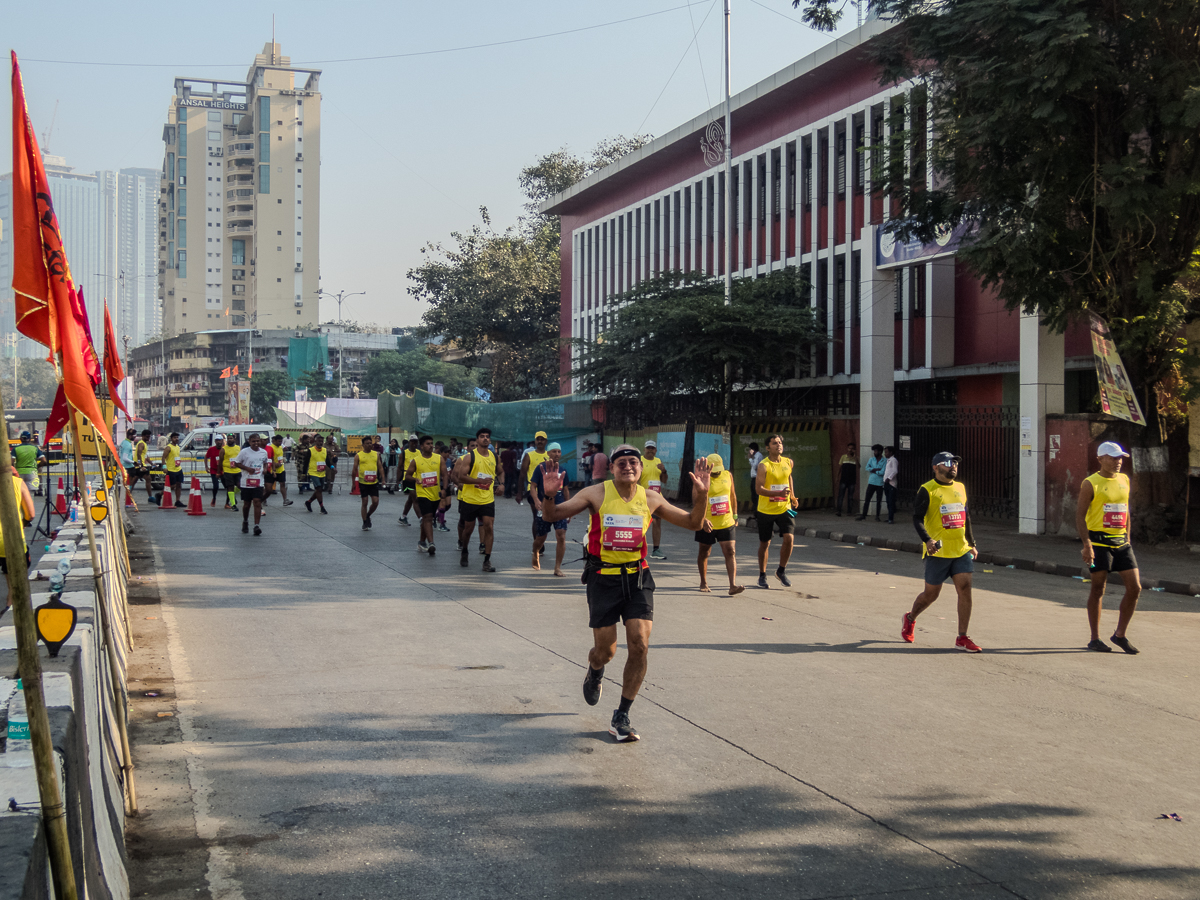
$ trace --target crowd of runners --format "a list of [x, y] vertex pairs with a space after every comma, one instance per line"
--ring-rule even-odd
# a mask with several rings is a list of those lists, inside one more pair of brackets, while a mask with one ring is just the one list
[[[605, 667], [616, 655], [619, 623], [624, 623], [628, 653], [622, 677], [622, 694], [608, 730], [620, 742], [640, 739], [628, 716], [646, 672], [656, 587], [649, 561], [667, 559], [660, 546], [662, 521], [695, 533], [700, 592], [711, 593], [707, 569], [714, 544], [720, 547], [731, 597], [746, 590], [737, 577], [736, 535], [739, 501], [732, 476], [719, 453], [696, 459], [688, 476], [694, 501], [689, 511], [668, 501], [663, 492], [670, 477], [652, 439], [640, 449], [625, 443], [606, 453], [592, 444], [573, 491], [566, 477], [560, 445], [540, 431], [526, 448], [510, 444], [497, 451], [490, 430], [483, 427], [463, 446], [420, 435], [384, 446], [379, 436], [362, 438], [361, 449], [351, 454], [349, 483], [358, 485], [363, 531], [372, 529], [382, 487], [406, 495], [399, 525], [419, 524], [416, 552], [435, 555], [437, 534], [451, 532], [445, 517], [457, 501], [456, 549], [461, 567], [469, 566], [474, 544], [484, 573], [497, 572], [492, 560], [497, 499], [510, 499], [530, 509], [532, 569], [540, 569], [547, 539], [554, 533], [554, 575], [562, 578], [568, 524], [574, 516], [586, 516], [583, 575], [593, 639], [582, 693], [589, 706], [600, 702]], [[965, 485], [958, 479], [960, 456], [942, 451], [931, 458], [931, 478], [917, 490], [912, 521], [922, 544], [924, 585], [900, 623], [902, 640], [914, 643], [916, 619], [937, 600], [946, 581], [952, 583], [957, 597], [957, 649], [974, 654], [983, 649], [967, 634], [972, 610], [972, 575], [977, 551]], [[269, 500], [277, 494], [288, 507], [287, 465], [295, 465], [298, 492], [311, 492], [304, 508], [322, 513], [337, 471], [339, 450], [333, 441], [305, 433], [293, 447], [277, 434], [268, 443], [255, 433], [241, 448], [232, 434], [208, 450], [213, 506], [224, 491], [226, 508], [242, 512], [242, 530], [260, 535]], [[1092, 578], [1087, 606], [1091, 651], [1112, 652], [1099, 633], [1102, 600], [1110, 571], [1120, 575], [1125, 588], [1111, 642], [1129, 654], [1139, 653], [1125, 635], [1140, 595], [1140, 576], [1130, 540], [1129, 478], [1119, 470], [1129, 454], [1113, 442], [1098, 447], [1099, 471], [1082, 482], [1076, 523]], [[757, 533], [758, 588], [771, 589], [768, 571], [781, 586], [788, 587], [798, 502], [782, 434], [769, 437], [764, 455], [751, 443], [751, 513]], [[892, 449], [876, 445], [867, 464], [879, 519], [881, 499], [887, 501], [889, 523], [894, 521], [896, 471]], [[129, 436], [130, 484], [145, 476], [147, 433]], [[170, 484], [182, 484], [178, 466], [178, 435], [172, 434], [162, 460]], [[853, 445], [839, 462], [843, 473], [855, 462]], [[773, 572], [769, 564], [774, 536], [780, 537]]]

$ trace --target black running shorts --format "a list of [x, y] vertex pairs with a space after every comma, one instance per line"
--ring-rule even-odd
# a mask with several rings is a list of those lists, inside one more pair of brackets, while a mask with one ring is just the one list
[[1089, 571], [1093, 573], [1100, 572], [1122, 572], [1137, 569], [1138, 564], [1131, 544], [1126, 544], [1122, 547], [1115, 548], [1099, 544], [1093, 544], [1094, 558]]
[[222, 483], [227, 491], [236, 489], [240, 484], [241, 473], [228, 473], [222, 472]]
[[242, 488], [240, 494], [240, 502], [247, 503], [255, 499], [262, 500], [264, 495], [264, 488]]
[[594, 574], [587, 585], [587, 599], [589, 610], [589, 628], [603, 628], [634, 619], [653, 620], [653, 595], [655, 584], [649, 569], [645, 569], [642, 574], [642, 588], [637, 587], [637, 573], [614, 575]]
[[402, 483], [402, 492], [409, 493], [415, 494], [416, 484], [414, 479], [405, 479]]
[[735, 541], [734, 528], [713, 529], [711, 532], [707, 532], [702, 529], [695, 532], [695, 542], [710, 546], [716, 543], [730, 541]]
[[376, 483], [368, 485], [360, 482], [359, 485], [360, 496], [378, 497], [380, 493], [380, 485]]
[[766, 543], [771, 541], [773, 532], [777, 529], [781, 537], [787, 535], [794, 534], [795, 526], [794, 517], [784, 513], [772, 515], [761, 512], [756, 512], [756, 520], [759, 534], [760, 542]]
[[484, 517], [495, 518], [495, 502], [476, 505], [460, 500], [458, 511], [460, 517], [467, 521], [473, 521]]
[[415, 501], [420, 517], [435, 515], [439, 505], [439, 501], [419, 496], [416, 496]]

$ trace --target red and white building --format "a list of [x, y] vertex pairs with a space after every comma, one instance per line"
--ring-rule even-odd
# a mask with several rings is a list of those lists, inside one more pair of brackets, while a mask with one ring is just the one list
[[[1021, 532], [1042, 533], [1047, 527], [1045, 474], [1048, 455], [1059, 456], [1046, 434], [1046, 414], [1084, 412], [1097, 384], [1086, 329], [1053, 336], [1035, 318], [1009, 311], [949, 254], [912, 258], [939, 248], [897, 247], [881, 229], [891, 212], [872, 184], [871, 148], [884, 148], [893, 111], [903, 110], [904, 127], [921, 136], [907, 162], [919, 170], [928, 165], [929, 126], [921, 93], [912, 83], [884, 87], [871, 57], [871, 44], [894, 25], [873, 20], [732, 98], [734, 276], [748, 279], [791, 265], [808, 270], [813, 305], [824, 312], [828, 338], [796, 385], [812, 388], [798, 414], [830, 418], [835, 460], [849, 438], [867, 449], [876, 442], [900, 448], [902, 497], [928, 478], [931, 452], [946, 448], [963, 454], [979, 510], [1018, 519]], [[717, 106], [547, 201], [542, 210], [562, 217], [562, 334], [575, 338], [594, 338], [614, 297], [646, 278], [675, 268], [724, 275], [724, 214], [723, 107]], [[1051, 509], [1050, 530], [1057, 530], [1062, 510]]]

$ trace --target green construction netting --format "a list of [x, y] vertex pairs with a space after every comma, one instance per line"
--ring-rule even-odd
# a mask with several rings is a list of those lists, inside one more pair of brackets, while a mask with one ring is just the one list
[[493, 441], [529, 441], [537, 430], [547, 431], [553, 440], [590, 433], [595, 430], [592, 414], [592, 397], [582, 395], [565, 395], [543, 399], [497, 403], [483, 403], [436, 396], [417, 389], [413, 395], [382, 393], [378, 399], [378, 426], [381, 432], [389, 429], [423, 433], [439, 436], [472, 437], [480, 427], [491, 428]]
[[378, 430], [373, 417], [347, 417], [328, 415], [316, 418], [300, 413], [294, 415], [276, 407], [276, 430], [282, 433], [288, 433], [308, 431], [338, 431], [345, 435], [374, 435]]
[[288, 361], [288, 373], [293, 382], [298, 381], [305, 372], [328, 365], [328, 339], [325, 334], [318, 337], [298, 338], [294, 337], [289, 339]]

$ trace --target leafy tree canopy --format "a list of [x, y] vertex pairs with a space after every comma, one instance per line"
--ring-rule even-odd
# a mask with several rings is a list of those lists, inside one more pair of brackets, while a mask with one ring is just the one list
[[475, 400], [474, 388], [478, 385], [477, 371], [462, 365], [444, 362], [428, 355], [423, 349], [414, 349], [405, 352], [385, 351], [369, 361], [366, 372], [359, 384], [370, 396], [377, 396], [385, 390], [394, 394], [411, 392], [414, 388], [425, 390], [429, 382], [443, 384], [444, 396]]
[[57, 381], [52, 363], [44, 359], [34, 358], [21, 358], [17, 364], [17, 390], [13, 391], [13, 359], [5, 359], [0, 374], [0, 384], [2, 386], [5, 411], [13, 412], [19, 399], [23, 408], [51, 408], [57, 389]]
[[798, 269], [788, 268], [757, 279], [734, 279], [730, 306], [725, 304], [723, 281], [695, 272], [673, 272], [644, 282], [615, 300], [615, 311], [594, 342], [577, 341], [578, 359], [574, 372], [585, 392], [614, 395], [648, 406], [665, 405], [680, 395], [689, 395], [701, 403], [718, 422], [726, 421], [725, 394], [744, 387], [777, 388], [806, 369], [812, 343], [825, 340], [824, 328], [820, 327], [810, 304], [808, 283]]
[[251, 376], [251, 415], [253, 423], [270, 424], [276, 421], [275, 409], [281, 401], [294, 399], [294, 390], [286, 371], [261, 367]]
[[548, 154], [520, 172], [519, 183], [529, 201], [521, 223], [502, 231], [495, 231], [485, 207], [480, 210], [482, 221], [468, 231], [452, 233], [453, 246], [431, 243], [422, 248], [429, 260], [408, 272], [410, 294], [429, 303], [419, 332], [423, 338], [440, 337], [464, 351], [469, 364], [490, 356], [491, 367], [483, 379], [495, 402], [555, 395], [559, 391], [560, 329], [560, 240], [558, 218], [541, 216], [537, 205], [646, 142], [647, 136], [602, 141], [586, 158], [576, 157], [564, 149]]
[[[897, 224], [900, 236], [928, 239], [938, 227], [968, 219], [978, 222], [978, 236], [958, 254], [1010, 307], [1040, 312], [1059, 330], [1086, 309], [1107, 319], [1135, 383], [1149, 390], [1196, 363], [1179, 339], [1181, 325], [1200, 311], [1195, 295], [1180, 281], [1200, 264], [1196, 251], [1200, 235], [1200, 4], [1162, 0], [1125, 0], [1119, 3], [1057, 0], [871, 0], [880, 17], [905, 23], [878, 52], [886, 85], [911, 77], [925, 87], [933, 130], [932, 163], [936, 176], [931, 189], [917, 170], [883, 166], [884, 188], [899, 201], [904, 214]], [[795, 0], [811, 23], [831, 28], [846, 7], [837, 0]], [[893, 160], [908, 138], [901, 127], [893, 141]]]

